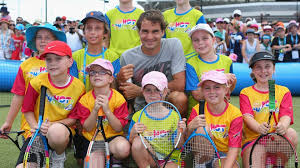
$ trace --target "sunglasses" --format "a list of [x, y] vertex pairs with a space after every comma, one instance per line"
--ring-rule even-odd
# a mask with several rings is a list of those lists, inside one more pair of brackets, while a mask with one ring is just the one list
[[112, 74], [105, 70], [95, 71], [93, 71], [93, 70], [89, 72], [90, 77], [91, 76], [95, 76], [97, 74], [102, 75], [100, 76], [106, 75], [110, 75], [111, 77]]
[[9, 26], [15, 26], [15, 24], [9, 24]]
[[218, 22], [216, 23], [218, 24], [224, 24], [226, 22], [220, 21]]
[[242, 15], [237, 14], [234, 14], [234, 17], [240, 17]]
[[261, 24], [262, 27], [267, 26], [269, 25], [267, 24]]

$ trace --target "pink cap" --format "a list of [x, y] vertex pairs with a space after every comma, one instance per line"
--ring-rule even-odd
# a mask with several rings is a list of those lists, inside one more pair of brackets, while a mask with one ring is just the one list
[[90, 64], [86, 67], [86, 72], [90, 72], [89, 71], [92, 65], [98, 65], [105, 69], [109, 71], [113, 74], [114, 73], [114, 69], [113, 66], [110, 61], [100, 58], [97, 59]]
[[226, 84], [227, 86], [227, 79], [226, 75], [222, 72], [216, 71], [217, 70], [214, 70], [206, 72], [201, 76], [201, 82], [197, 85], [201, 87], [204, 82], [209, 80], [220, 84]]
[[225, 21], [221, 18], [217, 18], [216, 21], [216, 23]]
[[250, 28], [254, 28], [258, 29], [258, 25], [256, 24], [252, 24], [251, 23]]
[[156, 71], [152, 71], [148, 73], [143, 76], [142, 81], [142, 87], [143, 89], [146, 85], [151, 84], [158, 88], [161, 92], [162, 91], [166, 88], [168, 88], [168, 82], [167, 77], [163, 73]]

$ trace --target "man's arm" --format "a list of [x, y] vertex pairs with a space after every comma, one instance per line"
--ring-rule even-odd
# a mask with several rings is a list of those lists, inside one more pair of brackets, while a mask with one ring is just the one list
[[183, 72], [179, 72], [173, 75], [173, 79], [174, 80], [170, 81], [169, 80], [168, 87], [171, 91], [176, 91], [183, 92], [185, 88], [185, 84], [186, 78], [185, 71], [181, 71]]

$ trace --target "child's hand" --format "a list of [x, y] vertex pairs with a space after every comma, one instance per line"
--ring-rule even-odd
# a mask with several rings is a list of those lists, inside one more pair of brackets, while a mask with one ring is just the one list
[[258, 132], [261, 134], [267, 134], [268, 133], [270, 129], [270, 125], [269, 125], [265, 122], [261, 124], [260, 124], [258, 128]]
[[105, 113], [109, 112], [109, 108], [108, 104], [109, 100], [108, 102], [108, 96], [102, 95], [98, 95], [96, 99], [95, 105], [96, 107], [96, 103], [98, 107], [99, 106], [98, 110], [96, 111], [99, 111], [99, 107], [100, 109], [101, 105], [104, 112]]
[[43, 136], [46, 136], [47, 133], [49, 128], [51, 125], [51, 124], [52, 123], [48, 122], [48, 118], [46, 121], [42, 123], [40, 130], [40, 131]]
[[138, 122], [136, 123], [135, 123], [132, 129], [133, 130], [132, 134], [133, 132], [133, 135], [140, 133], [142, 133], [146, 130], [146, 126], [143, 124]]
[[201, 115], [199, 115], [194, 118], [190, 123], [189, 125], [189, 129], [192, 129], [193, 130], [200, 127], [206, 126], [206, 124], [205, 115], [203, 114]]
[[236, 80], [236, 78], [235, 74], [229, 73], [227, 73], [225, 74], [227, 78], [227, 82], [229, 86], [233, 84]]
[[182, 130], [181, 134], [182, 133], [185, 132], [186, 128], [186, 118], [182, 118], [182, 120], [178, 122], [178, 130], [181, 131]]
[[279, 135], [284, 135], [286, 133], [286, 129], [284, 125], [283, 124], [279, 122], [278, 124], [273, 127], [276, 129], [276, 133], [281, 134]]

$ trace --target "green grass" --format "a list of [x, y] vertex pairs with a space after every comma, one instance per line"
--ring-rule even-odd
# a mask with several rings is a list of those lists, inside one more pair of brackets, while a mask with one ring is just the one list
[[[0, 154], [1, 152], [0, 166], [1, 168], [5, 167], [9, 168], [14, 167], [19, 153], [18, 149], [8, 140], [6, 140], [0, 139]], [[299, 136], [300, 130], [300, 97], [295, 97], [293, 98], [294, 112], [294, 119], [295, 123], [292, 127], [298, 132], [298, 136]], [[65, 168], [76, 168], [78, 167], [75, 160], [73, 156], [73, 151], [74, 150], [70, 149], [67, 152], [67, 160], [65, 164]], [[7, 115], [9, 108], [0, 108], [0, 125], [2, 125]], [[19, 114], [14, 123], [12, 130], [18, 130], [18, 129], [20, 125], [20, 116]], [[232, 97], [231, 102], [239, 108], [238, 97]], [[3, 94], [6, 96], [6, 101], [12, 97], [6, 93], [7, 94]], [[298, 145], [297, 153], [300, 153], [300, 145]], [[0, 93], [0, 97], [4, 96]]]

